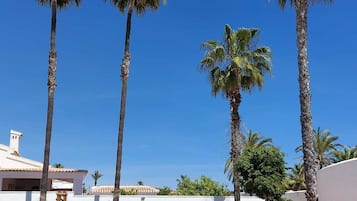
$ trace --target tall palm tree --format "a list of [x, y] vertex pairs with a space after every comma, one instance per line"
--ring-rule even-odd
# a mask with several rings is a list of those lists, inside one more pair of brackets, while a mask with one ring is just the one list
[[45, 141], [44, 154], [43, 165], [42, 176], [40, 184], [40, 201], [45, 201], [47, 192], [48, 180], [49, 157], [50, 155], [50, 146], [52, 131], [53, 110], [54, 106], [54, 95], [56, 84], [56, 72], [57, 64], [56, 41], [56, 26], [57, 8], [65, 8], [74, 3], [79, 6], [81, 0], [36, 0], [39, 4], [47, 6], [51, 6], [51, 10], [52, 14], [51, 19], [50, 45], [49, 57], [48, 76], [48, 102], [47, 115], [46, 130]]
[[[319, 126], [317, 130], [313, 130], [313, 148], [314, 158], [316, 159], [317, 163], [317, 167], [320, 169], [325, 166], [331, 164], [333, 158], [332, 153], [337, 150], [337, 148], [342, 146], [342, 145], [338, 143], [333, 143], [338, 140], [338, 136], [331, 136], [329, 130], [324, 130], [322, 131]], [[304, 147], [300, 146], [296, 148], [296, 151], [302, 151]]]
[[[267, 47], [255, 47], [253, 43], [259, 33], [259, 29], [248, 29], [244, 28], [234, 31], [229, 25], [225, 25], [225, 37], [223, 42], [211, 41], [205, 41], [202, 45], [206, 50], [205, 56], [201, 61], [201, 69], [209, 72], [212, 90], [214, 96], [221, 92], [230, 101], [231, 117], [231, 145], [230, 160], [233, 161], [233, 168], [238, 159], [241, 151], [240, 126], [240, 117], [238, 111], [241, 101], [241, 90], [250, 92], [253, 87], [256, 86], [262, 88], [264, 81], [264, 72], [271, 72], [271, 50]], [[234, 171], [233, 175], [234, 195], [235, 201], [239, 201], [240, 199], [239, 173]]]
[[[127, 10], [126, 33], [125, 37], [124, 54], [122, 61], [121, 68], [121, 77], [122, 83], [121, 94], [120, 113], [119, 118], [118, 139], [117, 148], [116, 167], [115, 180], [113, 201], [119, 201], [120, 189], [120, 179], [121, 175], [120, 173], [121, 169], [122, 157], [123, 135], [124, 131], [124, 126], [126, 103], [127, 86], [129, 74], [130, 60], [130, 50], [129, 44], [130, 46], [131, 25], [132, 15], [135, 10], [137, 14], [142, 14], [148, 9], [157, 10], [160, 4], [160, 0], [111, 0], [112, 4], [119, 9], [119, 11], [123, 13]], [[163, 1], [164, 3], [167, 1]]]
[[[272, 141], [272, 138], [266, 138], [263, 136], [258, 133], [260, 132], [254, 132], [251, 130], [250, 129], [246, 135], [242, 135], [243, 140], [242, 141], [242, 147], [243, 149], [250, 148], [258, 148], [263, 147], [270, 146]], [[232, 165], [232, 161], [228, 158], [225, 165], [224, 169], [224, 173], [227, 174], [228, 179], [231, 180], [232, 178], [233, 169]]]
[[[307, 43], [307, 18], [309, 3], [322, 2], [332, 3], [334, 0], [290, 0], [290, 4], [295, 7], [296, 13], [296, 21], [297, 43], [298, 56], [299, 82], [300, 111], [300, 120], [302, 137], [303, 151], [303, 155], [306, 183], [307, 188], [306, 195], [307, 201], [317, 201], [317, 175], [316, 162], [314, 161], [313, 150], [312, 124], [311, 105], [310, 80], [308, 66]], [[277, 0], [281, 8], [284, 9], [287, 2], [287, 0]]]
[[98, 179], [102, 177], [104, 175], [97, 170], [95, 171], [93, 171], [95, 172], [91, 175], [94, 180], [94, 186], [98, 185], [97, 184]]
[[345, 147], [341, 150], [335, 150], [333, 153], [332, 151], [333, 159], [332, 161], [335, 163], [340, 162], [346, 160], [352, 159], [357, 157], [357, 147], [352, 147], [354, 148], [349, 147]]

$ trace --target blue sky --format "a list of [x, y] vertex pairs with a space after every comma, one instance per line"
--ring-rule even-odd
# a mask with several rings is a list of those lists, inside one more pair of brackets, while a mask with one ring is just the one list
[[[286, 159], [289, 166], [300, 160], [294, 150], [301, 142], [298, 95], [295, 24], [295, 13], [289, 6], [282, 12], [273, 0], [270, 4], [263, 0], [244, 1], [240, 0], [192, 1], [184, 0], [170, 1], [155, 12], [148, 11], [145, 16], [133, 17], [131, 44], [132, 58], [128, 91], [122, 174], [122, 184], [135, 184], [140, 180], [149, 185], [176, 187], [176, 180], [182, 173], [193, 178], [205, 175], [223, 183], [230, 184], [222, 171], [229, 152], [229, 109], [227, 100], [220, 96], [212, 97], [207, 75], [199, 72], [199, 63], [205, 53], [200, 48], [201, 42], [212, 39], [221, 41], [225, 23], [236, 29], [242, 27], [256, 27], [261, 29], [259, 44], [269, 46], [273, 52], [273, 77], [267, 77], [263, 91], [253, 90], [252, 94], [244, 94], [240, 110], [243, 131], [251, 129], [273, 139], [275, 145], [287, 154]], [[94, 184], [90, 174], [97, 169], [105, 175], [98, 181], [99, 185], [113, 185], [121, 82], [119, 78], [124, 39], [126, 17], [109, 3], [104, 4], [101, 0], [84, 1], [80, 8], [71, 7], [60, 12], [57, 21], [57, 39], [58, 65], [51, 153], [51, 164], [60, 163], [69, 168], [87, 169], [89, 173], [85, 181], [87, 186]], [[24, 133], [20, 149], [21, 155], [42, 162], [43, 153], [47, 99], [47, 76], [50, 22], [50, 8], [39, 6], [35, 1], [5, 1], [0, 8], [0, 144], [8, 144], [10, 128]], [[352, 59], [355, 55], [357, 27], [354, 22], [357, 17], [355, 10], [357, 2], [349, 0], [347, 5], [338, 0], [332, 5], [315, 5], [309, 9], [309, 38], [308, 49], [311, 78], [313, 128], [329, 129], [333, 135], [340, 135], [340, 143], [352, 146], [357, 144], [355, 134], [357, 86], [354, 82], [356, 69]]]

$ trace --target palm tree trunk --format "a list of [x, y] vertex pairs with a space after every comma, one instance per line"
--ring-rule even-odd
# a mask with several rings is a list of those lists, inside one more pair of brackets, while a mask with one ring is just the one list
[[308, 68], [307, 45], [307, 20], [308, 4], [308, 0], [301, 0], [296, 2], [296, 19], [297, 25], [296, 29], [297, 33], [298, 63], [299, 73], [300, 103], [301, 117], [300, 118], [302, 134], [304, 167], [305, 173], [306, 185], [307, 189], [306, 194], [307, 201], [316, 201], [317, 197], [317, 192], [316, 188], [317, 184], [317, 180], [316, 173], [317, 175], [316, 163], [314, 155], [313, 143], [313, 139], [312, 118], [310, 104], [311, 106], [311, 100], [310, 89], [309, 85], [310, 81]]
[[234, 196], [234, 200], [236, 201], [240, 201], [240, 190], [239, 177], [239, 173], [236, 169], [236, 164], [239, 157], [240, 151], [240, 135], [239, 131], [240, 123], [240, 117], [238, 111], [239, 106], [241, 101], [241, 95], [238, 89], [237, 91], [233, 92], [233, 93], [230, 98], [231, 118], [231, 153], [230, 153], [233, 166], [233, 171], [232, 169], [233, 176]]
[[119, 201], [120, 189], [121, 168], [122, 158], [123, 136], [124, 128], [124, 124], [126, 104], [127, 85], [129, 73], [130, 61], [130, 53], [129, 48], [131, 28], [131, 22], [133, 9], [134, 5], [134, 1], [132, 0], [131, 0], [128, 12], [126, 26], [126, 33], [125, 42], [124, 55], [121, 66], [121, 73], [122, 85], [120, 111], [119, 124], [118, 135], [118, 139], [116, 165], [115, 181], [114, 190], [113, 201]]
[[40, 184], [40, 201], [46, 201], [46, 197], [48, 184], [48, 172], [49, 166], [50, 148], [52, 128], [53, 113], [54, 103], [54, 95], [56, 84], [56, 71], [57, 59], [55, 43], [56, 43], [56, 18], [57, 0], [52, 0], [51, 3], [52, 10], [51, 25], [50, 48], [49, 57], [48, 80], [48, 101], [47, 116], [46, 131], [45, 142], [44, 155], [42, 172], [42, 176]]

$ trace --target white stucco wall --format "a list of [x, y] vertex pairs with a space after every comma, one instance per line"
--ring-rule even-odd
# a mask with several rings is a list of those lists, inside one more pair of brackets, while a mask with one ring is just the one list
[[290, 191], [286, 192], [284, 196], [282, 197], [289, 199], [293, 201], [306, 201], [305, 190], [301, 191]]
[[[234, 198], [232, 196], [226, 197], [221, 197], [199, 196], [146, 196], [142, 195], [140, 196], [122, 196], [120, 197], [122, 201], [234, 201]], [[4, 191], [0, 193], [0, 201], [39, 201], [39, 192], [37, 191], [30, 192], [16, 191]], [[112, 196], [108, 195], [95, 196], [93, 195], [73, 195], [73, 193], [69, 192], [67, 197], [67, 201], [112, 201]], [[252, 196], [242, 196], [240, 201], [263, 201], [265, 200]], [[56, 192], [47, 192], [47, 200], [56, 200]]]
[[0, 144], [0, 168], [15, 168], [13, 167], [20, 168], [40, 168], [42, 167], [42, 163], [25, 158], [13, 155], [11, 154], [15, 151], [14, 150], [7, 146]]
[[319, 197], [319, 200], [324, 201], [357, 201], [357, 158], [348, 160], [328, 166], [318, 171], [318, 185], [317, 189]]

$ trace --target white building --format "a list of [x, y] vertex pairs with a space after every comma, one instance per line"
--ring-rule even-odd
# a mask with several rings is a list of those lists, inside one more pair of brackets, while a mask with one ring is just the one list
[[[23, 136], [21, 132], [10, 130], [10, 141], [9, 146], [4, 145], [0, 143], [0, 191], [37, 191], [39, 190], [41, 175], [42, 177], [42, 170], [43, 164], [39, 162], [22, 157], [21, 158], [19, 150], [20, 144], [20, 140]], [[87, 170], [80, 170], [64, 168], [55, 168], [49, 165], [49, 170], [48, 179], [49, 177], [48, 188], [50, 190], [55, 190], [63, 188], [57, 184], [60, 183], [72, 183], [72, 190], [76, 196], [77, 195], [82, 194], [82, 184], [84, 179], [88, 172]], [[66, 188], [67, 190], [68, 186], [67, 184]]]

